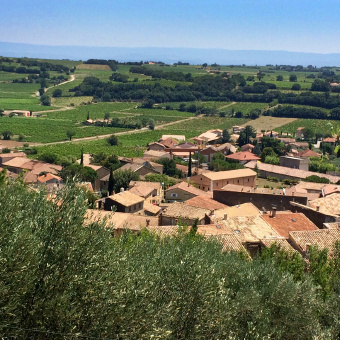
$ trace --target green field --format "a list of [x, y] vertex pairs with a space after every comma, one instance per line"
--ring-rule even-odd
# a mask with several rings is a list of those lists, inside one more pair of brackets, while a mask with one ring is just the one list
[[330, 120], [305, 119], [299, 119], [292, 122], [291, 123], [281, 126], [280, 128], [283, 132], [287, 132], [292, 135], [295, 133], [298, 127], [304, 127], [310, 129], [315, 133], [330, 134], [338, 133], [340, 129], [340, 121]]
[[229, 129], [234, 125], [239, 125], [247, 122], [247, 119], [227, 118], [201, 118], [179, 123], [163, 128], [159, 130], [142, 132], [119, 136], [120, 146], [110, 146], [105, 139], [85, 142], [75, 142], [38, 147], [39, 154], [50, 151], [59, 155], [60, 156], [79, 156], [82, 148], [84, 148], [84, 152], [95, 153], [103, 152], [107, 154], [111, 154], [113, 153], [120, 156], [135, 157], [142, 154], [142, 151], [146, 150], [147, 144], [160, 139], [163, 134], [178, 134], [185, 135], [187, 140], [200, 134], [212, 128]]
[[[96, 148], [108, 153], [113, 151], [120, 155], [136, 155], [136, 145], [145, 146], [150, 142], [156, 140], [163, 134], [185, 134], [187, 138], [191, 138], [212, 128], [229, 129], [234, 125], [239, 125], [247, 123], [248, 119], [242, 119], [228, 118], [232, 112], [242, 112], [246, 117], [254, 108], [263, 111], [269, 108], [268, 103], [215, 101], [204, 101], [186, 102], [187, 107], [193, 104], [209, 108], [216, 108], [218, 112], [225, 113], [227, 117], [223, 118], [218, 115], [212, 117], [208, 116], [198, 117], [193, 113], [177, 110], [182, 102], [162, 103], [158, 104], [152, 109], [138, 108], [142, 103], [132, 102], [97, 102], [90, 96], [74, 97], [74, 92], [68, 91], [81, 83], [86, 76], [93, 76], [107, 83], [113, 72], [107, 66], [102, 67], [97, 65], [82, 65], [81, 61], [59, 60], [40, 60], [71, 67], [78, 66], [73, 74], [76, 79], [65, 84], [54, 86], [48, 89], [47, 94], [52, 96], [54, 90], [59, 89], [63, 90], [61, 98], [52, 98], [52, 106], [41, 106], [39, 98], [35, 95], [41, 84], [31, 84], [11, 83], [12, 80], [26, 77], [28, 75], [5, 72], [0, 72], [0, 109], [10, 110], [15, 109], [41, 111], [40, 117], [35, 118], [13, 117], [0, 117], [0, 132], [6, 129], [11, 130], [16, 136], [23, 135], [25, 141], [41, 143], [63, 141], [67, 139], [66, 131], [71, 129], [76, 132], [75, 138], [89, 137], [99, 135], [104, 135], [127, 130], [122, 128], [87, 126], [83, 124], [89, 114], [90, 118], [96, 120], [104, 120], [105, 113], [109, 113], [111, 119], [118, 118], [127, 124], [134, 124], [139, 121], [147, 122], [154, 120], [156, 127], [156, 131], [144, 131], [138, 134], [120, 136], [122, 145], [118, 147], [109, 147], [104, 140], [85, 141], [81, 143], [69, 143], [47, 147], [65, 155], [69, 153], [75, 155], [83, 145], [95, 152]], [[265, 75], [262, 80], [273, 83], [283, 92], [289, 92], [293, 82], [289, 82], [289, 76], [293, 73], [297, 75], [297, 79], [303, 90], [308, 90], [314, 80], [306, 78], [312, 72], [289, 72], [281, 70], [269, 70], [270, 66], [260, 67], [238, 67], [222, 66], [203, 69], [201, 65], [181, 65], [177, 66], [145, 65], [146, 67], [164, 71], [191, 73], [193, 77], [207, 75], [210, 71], [227, 72], [232, 74], [241, 73], [246, 77], [255, 76], [260, 69]], [[298, 120], [280, 127], [280, 130], [291, 133], [295, 132], [296, 128], [302, 126], [310, 127], [316, 131], [329, 133], [338, 129], [340, 125], [335, 121]], [[148, 84], [157, 82], [164, 86], [175, 87], [179, 82], [163, 79], [155, 80], [148, 76], [128, 72], [132, 65], [118, 65], [117, 72], [129, 75], [129, 82], [136, 78], [141, 82]], [[277, 75], [282, 75], [285, 80], [280, 82], [276, 81]], [[54, 71], [50, 71], [50, 77], [61, 75]], [[191, 85], [189, 82], [180, 82], [181, 86]], [[165, 110], [165, 105], [170, 105], [173, 110]], [[159, 125], [174, 123], [160, 129]], [[7, 66], [14, 63], [2, 63]], [[256, 125], [260, 121], [251, 121]], [[66, 78], [71, 76], [63, 74]], [[47, 146], [40, 149], [45, 150]], [[261, 130], [263, 124], [261, 120]]]

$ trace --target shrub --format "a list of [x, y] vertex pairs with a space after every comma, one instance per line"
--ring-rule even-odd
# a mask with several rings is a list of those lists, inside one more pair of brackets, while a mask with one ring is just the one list
[[112, 135], [109, 137], [107, 139], [108, 144], [110, 144], [112, 146], [118, 145], [118, 137], [113, 134], [114, 135]]

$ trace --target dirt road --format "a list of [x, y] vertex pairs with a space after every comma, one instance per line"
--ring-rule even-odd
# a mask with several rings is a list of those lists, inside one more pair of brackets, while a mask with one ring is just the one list
[[[60, 144], [68, 143], [73, 142], [78, 142], [96, 140], [104, 139], [109, 137], [113, 134], [105, 134], [103, 135], [99, 135], [87, 137], [79, 138], [75, 138], [71, 140], [67, 140], [55, 142], [47, 143], [35, 143], [35, 146], [44, 146]], [[170, 126], [177, 123], [186, 121], [200, 118], [202, 116], [200, 115], [198, 116], [192, 117], [185, 119], [176, 121], [155, 126], [155, 130], [160, 130], [165, 127]], [[136, 134], [144, 132], [148, 130], [150, 130], [146, 127], [136, 130], [131, 130], [114, 133], [117, 136], [123, 135]]]
[[[66, 81], [60, 83], [54, 86], [51, 86], [47, 88], [44, 88], [44, 92], [45, 92], [50, 89], [53, 88], [54, 88], [61, 85], [71, 82], [75, 80], [75, 75], [72, 74], [70, 77], [70, 79]], [[35, 94], [35, 96], [39, 97], [40, 95], [38, 90]]]

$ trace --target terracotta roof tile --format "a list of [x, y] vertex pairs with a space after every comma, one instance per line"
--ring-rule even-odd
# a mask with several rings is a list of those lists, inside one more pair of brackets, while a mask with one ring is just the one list
[[317, 176], [329, 179], [332, 183], [337, 183], [340, 179], [340, 177], [338, 176], [329, 175], [321, 173], [316, 173], [314, 172], [297, 169], [289, 168], [281, 166], [263, 163], [261, 162], [251, 161], [244, 165], [247, 168], [253, 169], [257, 166], [258, 170], [279, 174], [284, 175], [295, 178], [302, 178], [302, 179], [312, 175], [317, 175]]
[[221, 209], [226, 208], [227, 206], [219, 202], [214, 200], [209, 197], [204, 195], [199, 195], [201, 196], [196, 196], [186, 201], [185, 200], [185, 204], [192, 206], [210, 210]]
[[130, 206], [139, 203], [144, 202], [144, 199], [139, 196], [132, 193], [128, 191], [124, 191], [107, 197], [107, 198], [124, 206]]
[[176, 184], [170, 187], [165, 191], [168, 192], [175, 189], [179, 189], [190, 193], [197, 196], [202, 196], [202, 195], [211, 197], [211, 194], [208, 193], [195, 187], [191, 185], [186, 182], [182, 181], [182, 182]]
[[240, 151], [242, 152], [237, 152], [237, 153], [226, 156], [226, 159], [230, 159], [240, 161], [261, 160], [260, 159], [260, 158], [254, 154], [248, 151]]
[[332, 251], [335, 243], [340, 241], [340, 229], [318, 229], [320, 230], [306, 231], [294, 231], [290, 232], [290, 238], [292, 241], [298, 248], [301, 252], [305, 252], [308, 250], [308, 246], [317, 246], [321, 250], [326, 248], [330, 250], [330, 254]]
[[279, 235], [288, 239], [289, 237], [289, 232], [292, 231], [316, 230], [318, 230], [317, 226], [307, 218], [304, 214], [300, 213], [287, 213], [281, 214], [277, 212], [275, 217], [271, 217], [270, 215], [262, 215], [262, 217], [273, 229], [277, 231]]
[[257, 176], [256, 172], [249, 169], [236, 169], [238, 170], [218, 171], [219, 172], [208, 171], [201, 174], [200, 176], [203, 176], [211, 180], [218, 180], [229, 179], [246, 177], [253, 176]]
[[191, 206], [181, 202], [177, 202], [173, 203], [162, 212], [163, 217], [164, 216], [180, 218], [189, 219], [194, 219], [198, 218], [200, 220], [204, 218], [206, 214], [210, 214], [210, 210]]

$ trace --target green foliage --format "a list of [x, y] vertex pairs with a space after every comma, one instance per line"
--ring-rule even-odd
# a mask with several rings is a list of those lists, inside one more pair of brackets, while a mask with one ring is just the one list
[[233, 161], [226, 161], [225, 156], [222, 152], [218, 152], [213, 155], [212, 160], [209, 165], [209, 170], [218, 171], [222, 171], [240, 169], [245, 167], [243, 165]]
[[163, 182], [164, 186], [164, 189], [166, 189], [171, 186], [175, 185], [175, 183], [176, 183], [174, 179], [169, 177], [169, 176], [162, 174], [147, 174], [145, 177], [145, 181], [152, 182], [158, 182], [162, 184]]
[[222, 143], [228, 143], [230, 140], [230, 134], [228, 130], [229, 129], [223, 129], [222, 138]]
[[48, 95], [44, 94], [42, 96], [41, 94], [40, 100], [42, 105], [46, 106], [50, 106], [51, 104], [51, 99]]
[[268, 248], [264, 248], [261, 253], [260, 260], [265, 261], [271, 259], [275, 262], [275, 266], [280, 269], [280, 271], [284, 272], [288, 272], [293, 275], [295, 280], [301, 280], [304, 278], [304, 274], [306, 266], [305, 261], [299, 253], [293, 251], [290, 253], [280, 248], [278, 244], [274, 243], [273, 245]]
[[44, 153], [39, 155], [38, 159], [44, 162], [53, 164], [57, 164], [58, 160], [58, 156], [55, 154], [51, 152], [46, 152]]
[[312, 175], [307, 177], [303, 180], [307, 182], [322, 183], [330, 183], [330, 180], [326, 178], [320, 177], [316, 175]]
[[96, 171], [89, 167], [83, 166], [79, 164], [75, 163], [69, 165], [64, 167], [59, 173], [59, 174], [63, 179], [65, 181], [89, 182], [93, 183], [97, 178], [98, 176], [96, 172]]
[[280, 160], [279, 157], [271, 155], [267, 155], [265, 158], [264, 162], [269, 164], [278, 165], [280, 164]]
[[139, 174], [130, 170], [121, 170], [117, 169], [119, 170], [114, 171], [112, 176], [113, 182], [114, 183], [113, 188], [114, 192], [120, 192], [121, 187], [122, 188], [127, 189], [129, 186], [130, 181], [137, 181], [141, 178], [139, 178]]
[[182, 178], [183, 176], [183, 175], [182, 171], [176, 168], [176, 164], [175, 160], [166, 158], [161, 158], [157, 160], [157, 164], [158, 163], [163, 165], [163, 173], [166, 175], [173, 177]]
[[62, 90], [60, 89], [56, 89], [55, 91], [54, 89], [52, 96], [55, 98], [61, 97], [62, 95]]
[[8, 148], [3, 148], [2, 150], [2, 154], [10, 153], [12, 151]]
[[70, 141], [71, 141], [73, 137], [76, 133], [74, 130], [70, 129], [66, 131], [66, 135]]
[[265, 147], [261, 153], [260, 155], [262, 163], [263, 162], [265, 162], [267, 156], [272, 157], [277, 158], [277, 155], [272, 147]]
[[1, 132], [1, 134], [4, 140], [10, 140], [13, 135], [13, 132], [9, 130], [4, 130], [6, 131]]
[[46, 201], [46, 193], [29, 190], [19, 183], [15, 182], [0, 187], [0, 276], [0, 333], [12, 338], [45, 339], [57, 333], [62, 337], [74, 338], [81, 337], [135, 339], [272, 339], [335, 339], [340, 330], [338, 320], [339, 300], [337, 288], [339, 254], [336, 250], [334, 260], [327, 259], [324, 252], [310, 250], [310, 272], [305, 272], [304, 264], [299, 255], [287, 254], [277, 247], [272, 247], [252, 262], [240, 254], [221, 252], [222, 244], [211, 238], [179, 232], [175, 237], [160, 237], [143, 230], [139, 237], [126, 232], [121, 238], [113, 238], [111, 229], [100, 223], [88, 223], [84, 228], [84, 216], [87, 206], [85, 192], [73, 185], [58, 192], [54, 201]]
[[113, 134], [114, 135], [112, 135], [109, 137], [107, 139], [108, 144], [110, 144], [112, 146], [118, 145], [118, 138], [117, 136]]
[[321, 143], [321, 145], [320, 149], [322, 150], [323, 154], [329, 153], [327, 154], [332, 155], [334, 152], [334, 147], [333, 145], [329, 143], [323, 143], [325, 142]]

